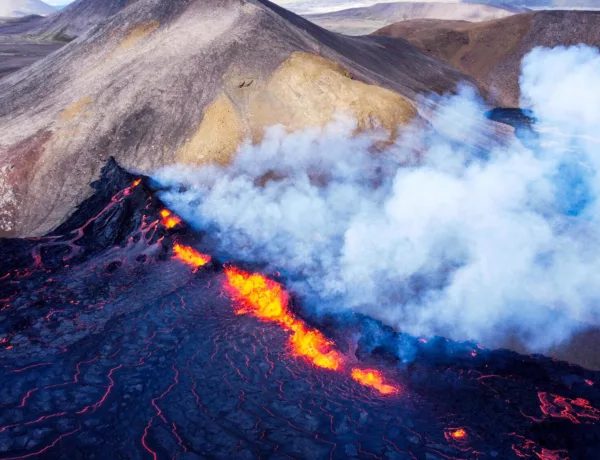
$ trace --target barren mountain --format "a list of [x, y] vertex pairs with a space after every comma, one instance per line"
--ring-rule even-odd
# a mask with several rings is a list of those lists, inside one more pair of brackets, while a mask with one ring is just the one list
[[309, 14], [304, 17], [329, 30], [349, 35], [366, 35], [397, 21], [403, 21], [415, 19], [434, 19], [475, 21], [486, 21], [509, 16], [515, 13], [528, 11], [524, 8], [508, 7], [493, 5], [446, 3], [436, 2], [397, 2], [393, 3], [381, 3], [367, 7], [361, 7], [320, 14]]
[[421, 20], [400, 22], [380, 29], [375, 35], [406, 38], [425, 53], [448, 62], [456, 68], [472, 76], [485, 91], [489, 99], [506, 106], [519, 106], [519, 84], [520, 66], [523, 56], [536, 46], [552, 47], [560, 45], [567, 46], [583, 43], [595, 46], [600, 46], [600, 12], [570, 11], [540, 11], [482, 23], [473, 24], [451, 21], [433, 21]]
[[503, 0], [500, 2], [496, 0], [462, 0], [463, 3], [501, 4], [511, 6], [522, 6], [539, 9], [548, 8], [554, 8], [569, 9], [574, 8], [578, 9], [591, 8], [600, 8], [600, 0]]
[[58, 42], [28, 38], [24, 39], [20, 37], [0, 35], [0, 79], [9, 74], [14, 72], [35, 62], [63, 46], [63, 44]]
[[106, 20], [132, 2], [125, 0], [118, 0], [96, 1], [78, 0], [58, 12], [52, 7], [52, 14], [47, 17], [35, 16], [30, 16], [5, 20], [0, 20], [0, 78], [27, 66], [44, 57], [98, 24]]
[[46, 15], [51, 14], [56, 11], [55, 8], [47, 4], [40, 0], [2, 0], [0, 3], [0, 17], [19, 17], [31, 15]]
[[130, 0], [101, 0], [97, 1], [77, 0], [59, 12], [44, 20], [31, 32], [39, 36], [63, 40], [71, 40], [75, 38], [92, 27], [112, 16], [130, 4], [135, 3]]
[[[269, 2], [256, 0], [138, 0], [99, 26], [47, 58], [0, 81], [0, 141], [2, 208], [0, 228], [3, 234], [36, 235], [56, 227], [90, 191], [88, 184], [96, 177], [104, 160], [112, 154], [127, 168], [148, 172], [164, 165], [179, 162], [197, 163], [226, 162], [244, 139], [260, 140], [264, 127], [280, 123], [290, 130], [321, 125], [340, 111], [351, 112], [365, 128], [378, 123], [392, 131], [415, 116], [418, 110], [413, 101], [419, 93], [449, 91], [466, 76], [423, 54], [405, 41], [381, 37], [349, 38], [330, 33]], [[75, 5], [79, 7], [113, 5], [111, 0], [84, 0]]]

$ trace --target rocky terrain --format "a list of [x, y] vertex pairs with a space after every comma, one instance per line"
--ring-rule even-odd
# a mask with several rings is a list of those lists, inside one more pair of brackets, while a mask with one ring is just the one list
[[110, 1], [98, 1], [94, 2], [77, 0], [60, 11], [50, 7], [51, 11], [47, 11], [48, 17], [43, 17], [38, 14], [15, 19], [2, 19], [0, 13], [0, 78], [27, 66], [51, 53], [116, 13], [130, 3], [124, 0]]
[[492, 21], [474, 24], [453, 21], [425, 20], [403, 21], [385, 27], [374, 33], [379, 36], [405, 38], [425, 53], [445, 61], [461, 71], [471, 75], [485, 92], [488, 99], [498, 105], [518, 107], [519, 103], [519, 79], [522, 57], [537, 46], [552, 47], [560, 45], [567, 46], [583, 43], [595, 46], [600, 46], [600, 12], [582, 11], [542, 11], [516, 15]]
[[40, 0], [3, 0], [0, 4], [0, 18], [20, 17], [32, 15], [48, 15], [54, 13], [56, 9]]
[[76, 0], [57, 13], [41, 21], [29, 33], [37, 36], [65, 41], [70, 41], [87, 31], [91, 28], [104, 21], [134, 2], [130, 0], [103, 0], [94, 2], [86, 0]]
[[[599, 331], [587, 326], [543, 356], [487, 349], [475, 341], [457, 342], [441, 337], [414, 337], [353, 309], [316, 311], [295, 287], [304, 273], [292, 273], [268, 260], [250, 261], [241, 254], [224, 253], [209, 226], [201, 232], [165, 206], [167, 186], [149, 177], [163, 166], [228, 165], [242, 143], [265, 141], [264, 128], [279, 124], [283, 133], [322, 127], [343, 112], [357, 120], [345, 138], [362, 142], [361, 131], [385, 128], [365, 157], [383, 159], [369, 172], [359, 168], [358, 175], [372, 187], [389, 171], [386, 162], [405, 169], [407, 158], [376, 156], [410, 122], [409, 135], [437, 129], [434, 113], [441, 95], [480, 86], [490, 101], [511, 102], [514, 60], [532, 43], [557, 43], [568, 35], [596, 43], [596, 16], [562, 12], [518, 15], [480, 24], [461, 21], [404, 21], [372, 36], [348, 37], [327, 30], [265, 0], [77, 0], [58, 14], [1, 21], [0, 33], [0, 459], [178, 459], [249, 458], [466, 460], [475, 458], [565, 460], [596, 460], [600, 447]], [[445, 114], [460, 130], [437, 133], [448, 145], [485, 155], [516, 134], [523, 144], [537, 141], [534, 112], [497, 106], [465, 129], [454, 111]], [[265, 180], [279, 184], [284, 178], [273, 168], [250, 184], [265, 189]], [[310, 173], [303, 178], [321, 188], [328, 176]], [[305, 235], [332, 243], [332, 236], [310, 232]], [[183, 183], [171, 186], [184, 195], [190, 187]], [[418, 296], [422, 280], [414, 277], [414, 293]], [[369, 258], [387, 257], [384, 250], [370, 253]], [[377, 238], [377, 226], [366, 238]], [[409, 153], [420, 161], [421, 150]]]
[[62, 47], [62, 43], [45, 40], [7, 35], [0, 35], [0, 79], [22, 68], [30, 65]]
[[[600, 8], [600, 2], [597, 0], [503, 0], [501, 4], [512, 6], [524, 6], [537, 9], [577, 9], [596, 8]], [[465, 3], [484, 3], [497, 4], [496, 0], [461, 0]]]
[[[290, 458], [469, 459], [486, 456], [492, 458], [595, 459], [600, 445], [600, 374], [548, 358], [482, 349], [474, 343], [456, 343], [441, 338], [419, 339], [398, 334], [365, 317], [308, 318], [303, 316], [301, 300], [290, 297], [296, 321], [324, 332], [343, 365], [330, 370], [292, 353], [284, 326], [247, 314], [227, 287], [228, 274], [235, 261], [225, 264], [208, 258], [211, 248], [202, 235], [194, 235], [175, 215], [168, 215], [145, 178], [128, 174], [110, 159], [90, 196], [57, 230], [39, 238], [1, 240], [0, 283], [0, 459], [34, 458], [47, 459], [103, 458], [107, 451], [119, 458]], [[383, 378], [385, 384], [372, 386], [357, 381], [353, 367]], [[208, 254], [200, 262], [181, 256], [176, 247], [187, 245]], [[396, 355], [399, 345], [413, 348], [415, 360], [403, 364]], [[260, 267], [240, 266], [244, 270], [260, 271]], [[277, 277], [273, 289], [286, 281]]]
[[[0, 157], [5, 165], [0, 172], [3, 207], [0, 225], [1, 235], [40, 235], [57, 226], [90, 193], [89, 182], [96, 178], [105, 159], [113, 154], [125, 167], [145, 173], [175, 162], [200, 164], [211, 161], [226, 162], [243, 140], [260, 141], [264, 127], [278, 123], [291, 130], [321, 125], [342, 110], [358, 118], [361, 129], [380, 125], [392, 131], [427, 110], [416, 102], [422, 94], [451, 91], [467, 76], [426, 55], [404, 41], [381, 37], [350, 38], [334, 34], [266, 1], [138, 0], [47, 58], [0, 80]], [[74, 6], [103, 3], [96, 0], [83, 0]]]
[[522, 13], [528, 9], [520, 7], [507, 7], [503, 5], [492, 5], [452, 3], [422, 2], [396, 2], [392, 3], [381, 3], [366, 7], [360, 7], [319, 14], [309, 14], [304, 17], [329, 30], [349, 35], [366, 35], [395, 22], [418, 19], [462, 20], [472, 22], [486, 21], [506, 17], [516, 13]]

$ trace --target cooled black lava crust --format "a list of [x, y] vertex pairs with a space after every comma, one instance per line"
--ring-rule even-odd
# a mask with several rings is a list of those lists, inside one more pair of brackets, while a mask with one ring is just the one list
[[[277, 325], [234, 314], [231, 301], [222, 289], [223, 271], [218, 260], [196, 271], [171, 257], [174, 242], [202, 245], [202, 238], [183, 227], [167, 230], [159, 225], [161, 205], [144, 181], [139, 183], [111, 160], [94, 186], [96, 191], [58, 231], [38, 239], [0, 240], [0, 458], [96, 459], [291, 458], [459, 459], [488, 458], [597, 459], [600, 452], [600, 374], [544, 357], [480, 349], [472, 343], [459, 344], [440, 338], [422, 340], [398, 334], [365, 317], [308, 319], [332, 339], [349, 360], [380, 369], [400, 388], [399, 394], [384, 396], [353, 381], [346, 373], [320, 369], [290, 355], [285, 334]], [[408, 347], [414, 351], [410, 364], [402, 364], [397, 351]]]

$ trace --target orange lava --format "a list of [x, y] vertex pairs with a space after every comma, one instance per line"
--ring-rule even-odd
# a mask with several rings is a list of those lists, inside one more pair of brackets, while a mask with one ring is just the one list
[[162, 219], [161, 222], [167, 229], [170, 229], [178, 225], [182, 222], [180, 218], [172, 213], [172, 212], [166, 209], [162, 209], [160, 213]]
[[357, 381], [363, 385], [373, 388], [377, 390], [382, 394], [393, 394], [398, 393], [399, 390], [395, 387], [391, 385], [383, 383], [383, 375], [378, 371], [373, 369], [364, 369], [354, 368], [352, 371], [352, 375], [353, 379]]
[[451, 432], [450, 434], [453, 438], [458, 439], [464, 439], [467, 435], [466, 431], [464, 429], [460, 428]]
[[173, 248], [175, 253], [175, 258], [195, 268], [203, 266], [207, 264], [211, 261], [211, 257], [208, 255], [202, 254], [190, 247], [181, 245], [176, 243]]
[[536, 456], [540, 458], [542, 460], [568, 460], [568, 457], [566, 457], [566, 452], [564, 451], [554, 451], [543, 448], [542, 449], [541, 453], [536, 453]]
[[245, 272], [233, 267], [228, 267], [225, 272], [227, 277], [226, 290], [238, 304], [236, 314], [251, 314], [262, 320], [275, 322], [291, 332], [289, 342], [293, 355], [303, 357], [311, 361], [315, 366], [328, 369], [337, 370], [343, 365], [343, 357], [332, 348], [332, 343], [321, 333], [317, 330], [307, 327], [302, 321], [295, 318], [288, 308], [289, 298], [284, 289], [277, 283], [261, 274]]
[[544, 415], [548, 417], [569, 419], [573, 424], [587, 423], [594, 423], [600, 420], [600, 411], [592, 406], [588, 400], [581, 398], [572, 399], [544, 392], [539, 392], [538, 395], [540, 402], [540, 408]]
[[136, 179], [132, 184], [133, 188], [134, 187], [138, 186], [141, 182], [141, 179]]

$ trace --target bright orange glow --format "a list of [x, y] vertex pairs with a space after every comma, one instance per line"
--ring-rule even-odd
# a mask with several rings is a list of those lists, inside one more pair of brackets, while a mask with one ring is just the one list
[[309, 328], [300, 320], [296, 319], [288, 308], [289, 298], [287, 294], [279, 284], [261, 274], [256, 273], [252, 274], [229, 266], [225, 271], [227, 279], [226, 290], [238, 304], [236, 314], [251, 314], [262, 320], [275, 322], [291, 332], [289, 343], [294, 355], [306, 358], [318, 367], [336, 370], [342, 366], [343, 362], [342, 356], [332, 348], [332, 343], [321, 333], [317, 330]]
[[132, 184], [133, 187], [135, 187], [141, 183], [141, 179], [136, 179]]
[[382, 374], [378, 371], [373, 369], [362, 369], [356, 368], [352, 370], [352, 378], [362, 384], [369, 387], [373, 388], [377, 390], [382, 394], [393, 394], [398, 393], [399, 390], [395, 387], [384, 383]]
[[451, 432], [450, 434], [453, 438], [458, 439], [464, 439], [467, 435], [466, 431], [464, 429], [460, 428]]
[[162, 218], [161, 223], [168, 229], [172, 228], [180, 224], [181, 222], [181, 218], [171, 213], [172, 212], [166, 209], [162, 209], [164, 210], [161, 210], [160, 214]]
[[178, 244], [174, 245], [175, 258], [195, 268], [197, 268], [205, 265], [211, 261], [211, 257], [207, 255], [200, 253], [191, 247], [185, 246]]

